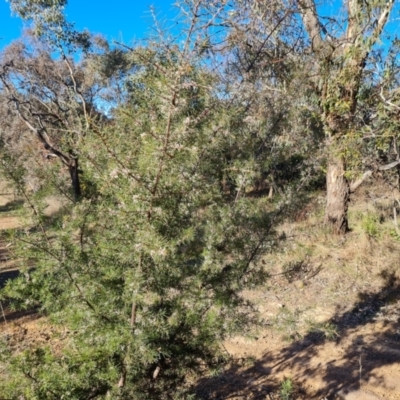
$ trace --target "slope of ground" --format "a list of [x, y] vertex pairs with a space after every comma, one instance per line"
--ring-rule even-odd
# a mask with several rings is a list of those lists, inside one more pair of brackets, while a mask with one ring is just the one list
[[[225, 348], [234, 360], [218, 377], [201, 380], [197, 386], [201, 399], [343, 399], [347, 400], [400, 399], [400, 237], [397, 229], [391, 194], [385, 187], [374, 187], [365, 190], [353, 199], [350, 209], [350, 223], [352, 230], [345, 238], [335, 238], [327, 233], [323, 223], [323, 196], [317, 197], [309, 208], [306, 220], [288, 223], [280, 228], [281, 237], [286, 237], [277, 253], [262, 260], [271, 267], [271, 278], [263, 288], [245, 293], [255, 304], [264, 321], [263, 327], [254, 332], [252, 338], [236, 337], [226, 341]], [[305, 215], [301, 211], [300, 220]]]
[[[250, 336], [233, 337], [223, 344], [233, 361], [223, 368], [218, 376], [204, 378], [196, 383], [198, 397], [202, 399], [317, 399], [373, 400], [380, 399], [400, 399], [400, 240], [392, 194], [385, 188], [376, 186], [365, 190], [354, 199], [350, 208], [350, 223], [352, 230], [345, 238], [331, 237], [323, 225], [323, 195], [316, 196], [312, 204], [279, 229], [281, 244], [274, 254], [268, 255], [261, 261], [270, 268], [271, 276], [265, 286], [245, 293], [246, 297], [252, 300], [262, 319], [262, 325]], [[14, 313], [5, 308], [1, 310], [0, 335], [6, 336], [16, 351], [35, 345], [51, 343], [54, 348], [62, 345], [62, 336], [58, 331], [55, 339], [53, 328], [33, 312]], [[13, 207], [17, 205], [11, 193], [0, 195], [0, 230], [19, 227], [18, 217], [13, 214]], [[9, 244], [3, 239], [0, 244], [0, 283], [18, 272], [8, 258]]]

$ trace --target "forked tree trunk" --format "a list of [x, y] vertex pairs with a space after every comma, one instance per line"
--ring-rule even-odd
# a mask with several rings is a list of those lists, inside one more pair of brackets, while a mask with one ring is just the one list
[[[308, 34], [312, 53], [316, 56], [317, 82], [316, 87], [324, 117], [330, 144], [333, 140], [337, 142], [350, 132], [358, 102], [358, 95], [362, 82], [362, 77], [369, 56], [375, 44], [379, 40], [395, 4], [395, 0], [375, 0], [371, 2], [356, 0], [347, 0], [342, 2], [347, 9], [347, 27], [342, 36], [337, 36], [335, 29], [330, 36], [318, 12], [316, 0], [296, 0], [303, 22], [304, 27]], [[332, 155], [328, 161], [327, 184], [326, 222], [335, 234], [344, 234], [348, 229], [347, 211], [350, 191], [349, 183], [345, 177], [345, 160]], [[335, 126], [338, 121], [339, 125]]]
[[327, 224], [332, 230], [333, 234], [345, 234], [348, 230], [348, 219], [347, 215], [350, 192], [350, 188], [349, 183], [345, 176], [345, 164], [343, 158], [331, 155], [328, 161], [328, 167], [326, 179], [327, 189], [327, 199], [325, 220]]

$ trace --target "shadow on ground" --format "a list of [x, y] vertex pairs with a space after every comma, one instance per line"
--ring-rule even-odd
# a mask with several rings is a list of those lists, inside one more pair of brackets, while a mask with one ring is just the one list
[[[385, 283], [378, 293], [365, 292], [359, 293], [357, 303], [347, 312], [335, 314], [329, 322], [338, 326], [339, 337], [333, 342], [327, 340], [321, 333], [311, 332], [301, 339], [291, 343], [286, 348], [265, 354], [251, 366], [246, 368], [238, 362], [232, 364], [218, 377], [201, 379], [196, 386], [196, 393], [200, 399], [278, 399], [279, 386], [286, 371], [298, 388], [307, 388], [308, 393], [299, 389], [292, 399], [334, 399], [341, 398], [338, 393], [342, 395], [359, 389], [362, 384], [369, 382], [377, 387], [384, 388], [387, 383], [379, 372], [379, 367], [397, 364], [400, 362], [400, 326], [398, 302], [400, 298], [400, 281], [393, 274], [381, 273]], [[321, 359], [321, 351], [327, 346], [332, 346], [338, 355], [333, 359]], [[321, 384], [319, 388], [310, 388], [309, 383], [317, 376]], [[371, 324], [371, 328], [366, 335], [366, 330]]]
[[1, 205], [0, 208], [0, 213], [6, 213], [14, 211], [19, 209], [23, 206], [24, 202], [23, 200], [14, 200], [6, 203], [5, 205]]

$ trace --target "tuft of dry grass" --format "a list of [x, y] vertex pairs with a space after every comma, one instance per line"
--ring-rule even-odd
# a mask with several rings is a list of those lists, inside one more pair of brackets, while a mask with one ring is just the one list
[[[390, 192], [374, 186], [365, 189], [357, 196], [353, 196], [349, 211], [349, 223], [351, 231], [344, 237], [333, 236], [328, 231], [324, 222], [324, 207], [323, 194], [317, 194], [307, 208], [307, 218], [298, 220], [297, 215], [277, 228], [281, 240], [278, 248], [273, 254], [269, 254], [261, 261], [269, 268], [271, 278], [264, 288], [264, 293], [268, 290], [270, 299], [275, 299], [282, 308], [278, 309], [273, 306], [261, 308], [270, 326], [274, 326], [281, 332], [286, 330], [286, 336], [302, 335], [310, 329], [320, 324], [326, 322], [325, 317], [348, 310], [358, 301], [359, 293], [369, 293], [378, 292], [385, 283], [381, 273], [392, 274], [400, 279], [399, 263], [400, 259], [400, 231], [397, 233], [393, 212], [393, 203]], [[330, 332], [326, 335], [334, 337], [336, 333]], [[252, 295], [253, 300], [257, 299], [257, 295]], [[380, 197], [376, 197], [376, 192], [380, 192]]]

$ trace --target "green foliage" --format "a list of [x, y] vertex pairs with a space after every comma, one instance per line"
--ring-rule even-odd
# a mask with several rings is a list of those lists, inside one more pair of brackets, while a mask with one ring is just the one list
[[363, 216], [361, 223], [361, 225], [364, 231], [368, 236], [372, 237], [376, 237], [379, 232], [379, 228], [378, 226], [379, 222], [379, 218], [374, 214], [369, 212], [364, 215]]
[[398, 229], [393, 229], [389, 231], [389, 235], [394, 239], [397, 241], [400, 241], [400, 232], [399, 234]]
[[[249, 304], [241, 295], [243, 289], [264, 282], [269, 274], [256, 261], [259, 255], [270, 250], [274, 238], [273, 227], [282, 216], [287, 202], [277, 200], [274, 207], [266, 197], [246, 197], [247, 188], [252, 185], [259, 172], [255, 159], [252, 130], [237, 116], [245, 107], [227, 103], [215, 96], [213, 89], [219, 77], [195, 62], [183, 59], [174, 51], [164, 52], [150, 46], [138, 49], [130, 54], [138, 70], [127, 79], [128, 100], [114, 108], [111, 123], [99, 126], [92, 122], [79, 148], [83, 197], [78, 203], [66, 197], [61, 209], [49, 219], [44, 214], [44, 198], [57, 189], [62, 195], [65, 178], [55, 164], [44, 165], [42, 173], [43, 188], [33, 195], [27, 194], [30, 206], [26, 229], [15, 232], [15, 254], [23, 273], [3, 290], [2, 297], [11, 301], [14, 308], [37, 308], [48, 317], [56, 332], [68, 329], [60, 351], [51, 348], [30, 348], [1, 361], [9, 365], [10, 379], [0, 383], [0, 392], [29, 399], [144, 398], [159, 399], [186, 396], [188, 376], [210, 369], [217, 370], [226, 357], [219, 344], [227, 336], [246, 329], [256, 321]], [[24, 192], [24, 171], [22, 167], [21, 177], [15, 180]], [[224, 178], [232, 182], [228, 193], [222, 182]]]
[[77, 49], [88, 50], [90, 46], [89, 36], [88, 32], [79, 32], [74, 29], [74, 24], [67, 21], [64, 14], [64, 10], [68, 2], [67, 0], [8, 0], [10, 4], [12, 12], [24, 20], [32, 21], [34, 30], [36, 35], [49, 43], [58, 50], [69, 52]]
[[285, 307], [283, 307], [273, 321], [273, 325], [275, 329], [282, 333], [285, 340], [291, 342], [302, 337], [299, 326], [300, 322], [300, 318], [302, 311], [298, 309], [293, 311]]
[[331, 341], [335, 340], [339, 337], [338, 328], [335, 324], [331, 323], [316, 323], [312, 322], [314, 323], [310, 323], [309, 330], [309, 332], [314, 333], [326, 339]]
[[290, 400], [292, 397], [294, 390], [294, 385], [292, 379], [288, 378], [287, 378], [282, 381], [280, 391], [280, 396], [281, 400]]

